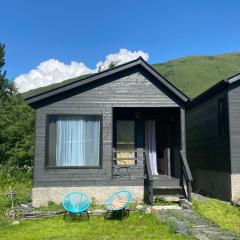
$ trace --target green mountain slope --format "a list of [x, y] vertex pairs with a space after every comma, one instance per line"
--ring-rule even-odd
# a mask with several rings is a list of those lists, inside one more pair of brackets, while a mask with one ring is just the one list
[[164, 76], [177, 87], [190, 97], [194, 97], [198, 95], [219, 81], [236, 73], [240, 72], [240, 53], [226, 53], [226, 54], [211, 56], [193, 56], [189, 57], [181, 58], [161, 64], [154, 64], [153, 67]]
[[24, 98], [27, 98], [32, 96], [37, 95], [44, 92], [58, 88], [62, 86], [64, 86], [77, 81], [82, 79], [90, 75], [91, 74], [85, 74], [87, 75], [82, 75], [78, 77], [69, 79], [66, 80], [58, 83], [52, 84], [47, 86], [34, 89], [33, 89], [29, 91], [25, 92], [22, 94]]
[[[194, 97], [198, 95], [219, 81], [236, 73], [240, 72], [240, 53], [224, 53], [226, 54], [211, 56], [193, 56], [181, 58], [164, 63], [151, 65], [159, 72], [164, 76], [178, 88], [190, 97]], [[85, 75], [58, 83], [44, 87], [31, 90], [23, 94], [25, 98], [62, 86], [79, 80], [87, 76]]]

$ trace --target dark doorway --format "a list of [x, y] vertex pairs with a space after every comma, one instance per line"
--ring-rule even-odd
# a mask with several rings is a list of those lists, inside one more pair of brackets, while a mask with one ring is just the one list
[[[128, 151], [133, 149], [147, 149], [146, 142], [146, 134], [145, 130], [147, 121], [155, 121], [155, 132], [156, 146], [157, 170], [158, 174], [171, 176], [174, 177], [178, 177], [179, 167], [179, 162], [180, 160], [179, 155], [179, 151], [181, 144], [180, 112], [180, 108], [176, 107], [145, 108], [117, 107], [113, 109], [113, 148], [117, 150], [120, 146]], [[131, 120], [131, 130], [125, 129], [129, 124], [123, 124], [123, 128], [117, 127], [118, 123], [124, 123], [123, 121], [127, 121], [125, 123], [129, 123]], [[131, 134], [131, 140], [128, 139], [128, 135], [133, 132], [134, 127], [134, 134]], [[121, 133], [121, 137], [116, 134], [120, 131]], [[126, 131], [129, 132], [125, 137], [125, 133]], [[131, 149], [128, 149], [129, 144], [131, 145]], [[125, 154], [123, 158], [126, 158]], [[123, 145], [127, 143], [127, 145]], [[129, 157], [127, 154], [127, 158]]]
[[160, 122], [156, 122], [156, 147], [157, 159], [158, 173], [161, 174], [166, 175], [170, 175], [170, 149], [168, 146], [169, 137], [167, 133], [168, 133], [168, 127], [167, 125]]

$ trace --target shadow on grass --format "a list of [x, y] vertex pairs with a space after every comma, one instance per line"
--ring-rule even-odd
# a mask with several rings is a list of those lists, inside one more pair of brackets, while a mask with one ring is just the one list
[[73, 214], [66, 212], [63, 216], [64, 221], [66, 222], [70, 222], [85, 221], [89, 221], [89, 214], [86, 212], [79, 214]]
[[127, 209], [122, 209], [124, 210], [108, 211], [107, 212], [104, 217], [107, 220], [117, 220], [121, 221], [128, 218], [129, 216], [129, 210]]

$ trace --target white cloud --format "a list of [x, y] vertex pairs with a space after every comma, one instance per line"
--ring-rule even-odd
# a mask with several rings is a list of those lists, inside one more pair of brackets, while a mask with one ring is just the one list
[[144, 60], [148, 61], [149, 55], [146, 53], [140, 50], [141, 51], [129, 51], [126, 49], [120, 49], [119, 53], [111, 54], [107, 55], [104, 62], [101, 61], [97, 63], [96, 68], [97, 66], [97, 70], [101, 65], [101, 70], [105, 70], [108, 69], [109, 64], [113, 62], [117, 65], [124, 64], [122, 63], [128, 62], [137, 58], [140, 56], [142, 56]]
[[68, 65], [61, 62], [57, 60], [51, 59], [50, 59], [39, 64], [36, 69], [31, 70], [29, 73], [18, 76], [15, 80], [16, 85], [19, 91], [21, 92], [25, 92], [32, 89], [49, 85], [51, 84], [60, 82], [69, 78], [71, 78], [86, 74], [92, 72], [92, 70], [88, 68], [82, 63], [73, 62], [73, 61]]
[[46, 86], [51, 84], [60, 82], [70, 78], [73, 78], [82, 75], [97, 72], [101, 65], [101, 70], [106, 70], [111, 62], [113, 62], [117, 65], [133, 60], [140, 56], [148, 62], [149, 55], [142, 51], [129, 51], [126, 49], [120, 49], [119, 53], [110, 54], [106, 56], [105, 60], [97, 63], [95, 69], [91, 69], [87, 67], [84, 63], [80, 62], [75, 62], [73, 61], [69, 64], [64, 64], [64, 63], [54, 59], [50, 59], [39, 64], [36, 68], [32, 70], [28, 73], [18, 76], [15, 81], [17, 87], [20, 92], [25, 92], [35, 88]]

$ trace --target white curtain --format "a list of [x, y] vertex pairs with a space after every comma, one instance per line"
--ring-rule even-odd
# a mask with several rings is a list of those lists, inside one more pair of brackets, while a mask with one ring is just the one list
[[157, 166], [157, 162], [156, 145], [156, 125], [155, 121], [146, 121], [145, 134], [145, 143], [147, 151], [147, 153], [149, 156], [150, 164], [153, 176], [154, 175], [158, 175]]
[[100, 120], [95, 117], [91, 116], [62, 116], [58, 117], [56, 127], [57, 127], [56, 136], [56, 166], [98, 166], [99, 164], [100, 133]]

